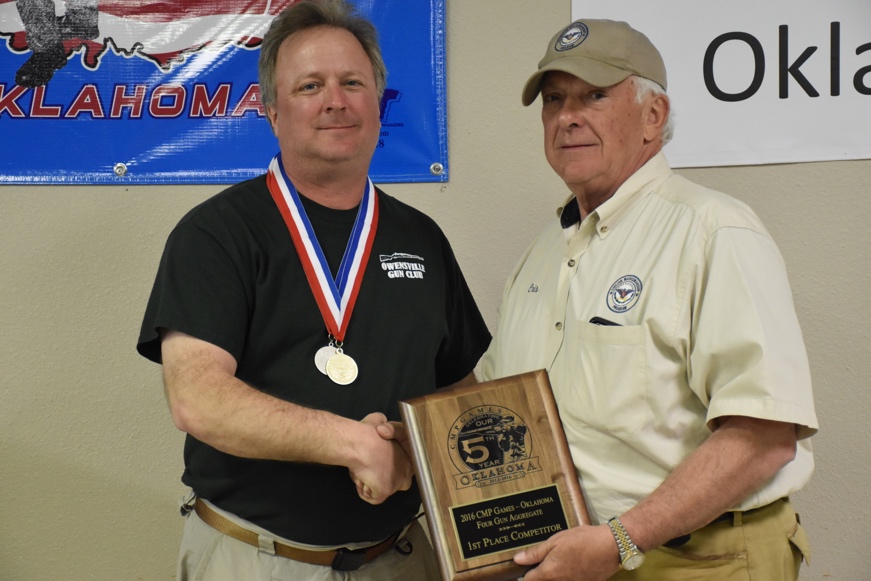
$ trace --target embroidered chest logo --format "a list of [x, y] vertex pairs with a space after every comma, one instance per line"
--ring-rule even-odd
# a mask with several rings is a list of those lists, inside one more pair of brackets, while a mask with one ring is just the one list
[[540, 470], [537, 457], [530, 457], [532, 447], [531, 436], [524, 421], [512, 411], [502, 406], [483, 405], [468, 410], [456, 419], [449, 432], [447, 445], [452, 462], [459, 471], [454, 477], [457, 489], [487, 486], [524, 477], [526, 473]]
[[423, 279], [425, 273], [424, 258], [419, 256], [405, 253], [396, 252], [390, 255], [379, 255], [382, 270], [386, 272], [388, 277], [392, 279], [404, 278], [409, 279]]
[[634, 307], [640, 296], [642, 289], [642, 282], [637, 276], [631, 275], [625, 275], [617, 280], [610, 288], [607, 295], [607, 305], [610, 310], [617, 313], [623, 313]]

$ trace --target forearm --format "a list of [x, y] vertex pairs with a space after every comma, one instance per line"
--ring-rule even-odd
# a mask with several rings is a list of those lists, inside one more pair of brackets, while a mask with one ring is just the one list
[[642, 551], [657, 547], [671, 539], [696, 530], [708, 524], [719, 515], [736, 505], [770, 479], [785, 465], [794, 458], [796, 440], [795, 425], [736, 416], [725, 419], [709, 439], [690, 456], [649, 496], [619, 518]]
[[[235, 377], [222, 381], [194, 386], [167, 388], [167, 392], [176, 394], [170, 396], [170, 405], [175, 423], [178, 428], [217, 449], [239, 457], [348, 465], [347, 454], [351, 447], [341, 450], [342, 446], [351, 443], [358, 438], [346, 433], [354, 431], [358, 423], [323, 411], [306, 408], [265, 394], [244, 384]], [[210, 392], [207, 397], [201, 390]]]
[[166, 392], [175, 425], [181, 430], [221, 451], [241, 457], [319, 463], [357, 468], [365, 452], [363, 448], [369, 437], [379, 439], [373, 427], [324, 411], [306, 408], [271, 396], [249, 386], [234, 376], [235, 363], [225, 359], [223, 352], [194, 345], [184, 335], [176, 334], [163, 339], [164, 376]]

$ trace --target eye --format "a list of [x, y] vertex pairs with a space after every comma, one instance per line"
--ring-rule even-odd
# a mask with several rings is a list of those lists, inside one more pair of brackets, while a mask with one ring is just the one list
[[591, 100], [596, 101], [602, 100], [606, 98], [607, 98], [607, 94], [603, 91], [595, 91], [590, 94], [590, 96]]
[[314, 82], [310, 82], [302, 85], [299, 90], [301, 92], [310, 92], [315, 90], [318, 88], [318, 84]]
[[544, 103], [556, 103], [560, 101], [562, 96], [557, 93], [553, 92], [542, 92], [542, 99]]

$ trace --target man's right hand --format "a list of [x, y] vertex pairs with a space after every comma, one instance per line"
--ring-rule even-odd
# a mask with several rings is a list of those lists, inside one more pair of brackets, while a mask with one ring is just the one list
[[360, 441], [361, 449], [361, 462], [357, 465], [349, 467], [350, 474], [361, 499], [375, 505], [380, 504], [398, 490], [409, 490], [414, 473], [407, 447], [407, 437], [403, 425], [398, 422], [388, 422], [386, 417], [380, 413], [371, 413], [360, 422], [369, 429], [362, 431], [364, 438]]
[[[388, 478], [388, 482], [401, 482], [398, 487], [385, 486], [377, 483], [377, 479], [365, 478], [360, 470], [350, 469], [350, 475], [357, 488], [358, 495], [364, 500], [373, 504], [379, 504], [392, 494], [398, 490], [407, 490], [411, 484], [411, 479], [414, 474], [412, 462], [413, 456], [409, 436], [403, 423], [394, 421], [388, 421], [384, 414], [376, 412], [366, 416], [361, 423], [375, 428], [376, 433], [385, 441], [391, 444], [391, 456], [394, 477], [399, 476], [399, 480]], [[446, 388], [464, 387], [478, 383], [473, 371], [459, 381]], [[395, 452], [396, 447], [401, 448], [401, 455]]]

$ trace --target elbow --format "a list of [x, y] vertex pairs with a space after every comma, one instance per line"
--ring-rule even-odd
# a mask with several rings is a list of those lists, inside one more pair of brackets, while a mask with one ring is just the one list
[[231, 442], [227, 441], [224, 425], [221, 421], [214, 406], [207, 399], [200, 397], [195, 389], [184, 389], [176, 392], [167, 391], [170, 410], [172, 421], [176, 429], [210, 446], [223, 452], [239, 455], [240, 454], [235, 447], [230, 446]]
[[169, 405], [172, 421], [176, 429], [198, 438], [197, 433], [201, 431], [200, 427], [203, 423], [202, 414], [198, 413], [197, 409], [190, 397], [185, 397], [184, 391], [177, 388], [173, 388], [167, 385], [166, 390], [167, 400]]
[[763, 464], [768, 466], [768, 470], [772, 477], [780, 470], [795, 459], [797, 452], [797, 444], [796, 431], [793, 425], [781, 431], [781, 437], [774, 439], [772, 443], [766, 446], [763, 460]]
[[797, 452], [797, 439], [794, 437], [784, 442], [779, 446], [777, 448], [777, 461], [779, 464], [779, 469], [787, 465], [795, 459]]
[[226, 380], [234, 377], [236, 367], [235, 360], [230, 354], [213, 345], [179, 333], [172, 332], [164, 336], [162, 343], [164, 389], [173, 423], [177, 429], [205, 442], [216, 430], [222, 418], [221, 409], [226, 407], [221, 396]]
[[174, 426], [179, 430], [186, 433], [191, 433], [194, 423], [191, 412], [181, 405], [170, 403], [171, 416]]

